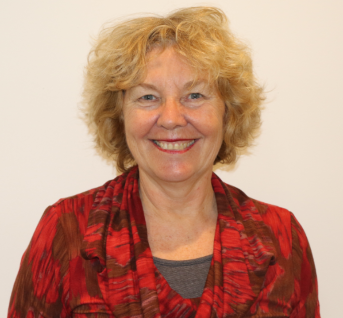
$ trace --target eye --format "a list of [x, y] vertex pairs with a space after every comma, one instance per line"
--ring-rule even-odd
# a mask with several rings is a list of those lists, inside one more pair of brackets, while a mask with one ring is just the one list
[[203, 95], [199, 93], [192, 93], [188, 95], [188, 98], [191, 99], [199, 99], [199, 98], [203, 97]]
[[141, 97], [140, 98], [140, 99], [149, 101], [154, 100], [157, 98], [155, 96], [151, 94], [146, 94], [148, 95], [145, 95]]

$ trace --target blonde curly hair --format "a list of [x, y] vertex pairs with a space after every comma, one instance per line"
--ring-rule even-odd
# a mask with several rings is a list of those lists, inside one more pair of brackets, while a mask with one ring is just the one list
[[191, 7], [178, 10], [165, 17], [153, 16], [132, 19], [103, 29], [89, 55], [85, 76], [83, 99], [83, 109], [85, 121], [94, 137], [96, 148], [102, 157], [117, 165], [117, 171], [124, 172], [136, 164], [126, 142], [124, 124], [122, 112], [124, 91], [139, 84], [144, 80], [146, 72], [146, 55], [155, 47], [165, 48], [171, 46], [186, 59], [191, 67], [198, 73], [207, 74], [210, 81], [215, 84], [225, 103], [224, 133], [222, 145], [215, 160], [214, 164], [219, 163], [228, 164], [236, 161], [240, 153], [252, 144], [259, 130], [261, 122], [260, 116], [261, 104], [264, 99], [263, 89], [257, 82], [253, 73], [251, 59], [248, 48], [236, 38], [229, 29], [226, 16], [220, 9], [212, 7]]

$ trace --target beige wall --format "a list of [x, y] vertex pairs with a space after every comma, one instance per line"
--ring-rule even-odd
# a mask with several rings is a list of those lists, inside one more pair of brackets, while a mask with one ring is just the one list
[[204, 2], [189, 0], [162, 1], [158, 0], [94, 1], [86, 0], [34, 1], [1, 1], [0, 7], [1, 57], [0, 61], [1, 101], [0, 112], [1, 168], [1, 261], [0, 316], [5, 317], [10, 293], [21, 257], [45, 208], [59, 199], [100, 185], [115, 176], [114, 170], [95, 156], [90, 139], [83, 124], [78, 118], [77, 106], [80, 100], [83, 68], [89, 48], [89, 37], [96, 34], [103, 23], [113, 18], [139, 12], [165, 13], [181, 6], [204, 4], [217, 5], [227, 13], [233, 30], [252, 45], [257, 74], [268, 90], [268, 100], [263, 116], [263, 129], [257, 145], [250, 156], [242, 158], [236, 168], [230, 172], [216, 171], [225, 181], [238, 187], [254, 198], [288, 208], [295, 213], [308, 235], [315, 258], [319, 280], [320, 299], [323, 317], [339, 317], [343, 281], [341, 273], [342, 255], [342, 173], [343, 65], [342, 58], [343, 2], [338, 0], [306, 1], [221, 0]]

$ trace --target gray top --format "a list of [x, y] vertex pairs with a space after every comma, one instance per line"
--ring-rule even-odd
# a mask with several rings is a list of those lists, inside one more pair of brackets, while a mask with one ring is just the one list
[[209, 255], [204, 257], [188, 260], [177, 261], [161, 259], [156, 257], [153, 257], [154, 264], [166, 280], [171, 288], [179, 294], [184, 298], [194, 298], [201, 297], [204, 288], [211, 263], [212, 255]]

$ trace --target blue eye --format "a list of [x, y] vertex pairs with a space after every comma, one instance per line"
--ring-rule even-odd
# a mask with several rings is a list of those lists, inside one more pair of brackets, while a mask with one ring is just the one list
[[203, 96], [199, 93], [191, 93], [189, 96], [190, 99], [198, 99], [202, 97]]
[[157, 98], [153, 95], [149, 94], [147, 95], [145, 95], [141, 97], [141, 99], [146, 100], [153, 100]]

